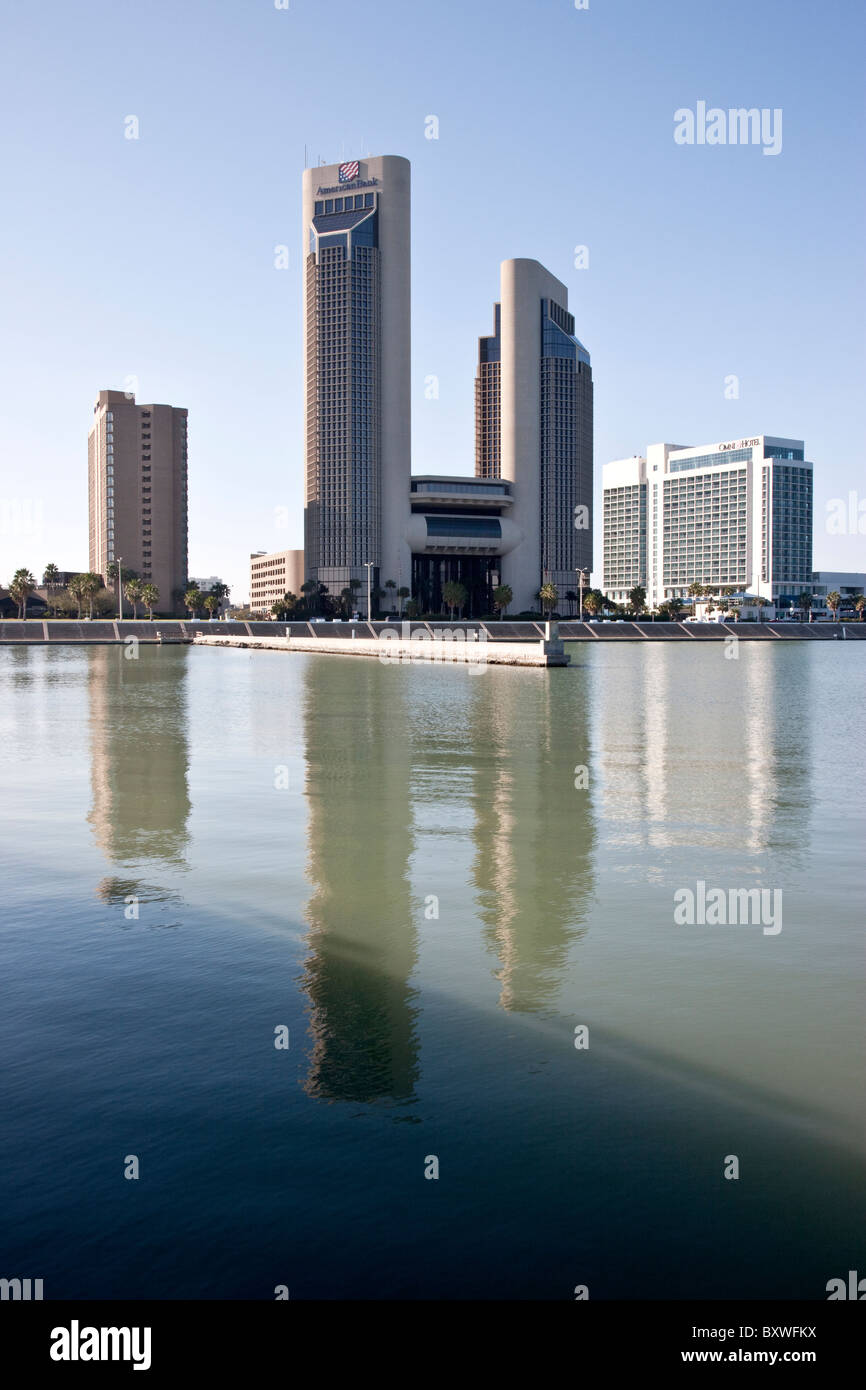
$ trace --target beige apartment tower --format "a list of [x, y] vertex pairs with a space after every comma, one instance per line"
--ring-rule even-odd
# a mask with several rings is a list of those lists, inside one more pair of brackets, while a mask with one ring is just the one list
[[400, 156], [380, 156], [306, 169], [303, 173], [305, 501], [305, 563], [307, 578], [325, 585], [334, 596], [356, 578], [367, 591], [367, 564], [372, 566], [372, 585], [409, 585], [412, 559], [405, 536], [410, 467], [410, 164]]
[[119, 560], [123, 570], [134, 570], [143, 581], [153, 583], [160, 591], [156, 611], [165, 614], [182, 613], [188, 572], [187, 529], [187, 409], [158, 404], [137, 405], [133, 395], [119, 391], [101, 390], [94, 408], [94, 420], [88, 439], [89, 505], [89, 568], [107, 580], [109, 564]]

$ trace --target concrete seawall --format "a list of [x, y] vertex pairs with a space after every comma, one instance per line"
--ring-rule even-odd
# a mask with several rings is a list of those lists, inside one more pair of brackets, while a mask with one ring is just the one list
[[[286, 623], [237, 620], [213, 623], [173, 619], [66, 621], [50, 619], [0, 620], [0, 645], [113, 644], [128, 642], [133, 638], [142, 643], [192, 642], [198, 634], [228, 638], [284, 638], [288, 631], [293, 643], [310, 642], [310, 650], [325, 650], [325, 643], [339, 639], [359, 642], [380, 640], [380, 633], [388, 632], [390, 641], [411, 639], [413, 647], [424, 640], [438, 641], [436, 634], [462, 632], [471, 645], [481, 634], [488, 645], [528, 645], [534, 649], [545, 637], [546, 623], [533, 620], [460, 622], [452, 623], [415, 620], [394, 621], [313, 623], [298, 621]], [[721, 641], [732, 636], [745, 641], [841, 641], [866, 639], [866, 623], [844, 621], [807, 624], [781, 621], [762, 623], [719, 623], [608, 621], [594, 623], [563, 619], [551, 625], [564, 642], [646, 642], [665, 641], [694, 642]]]

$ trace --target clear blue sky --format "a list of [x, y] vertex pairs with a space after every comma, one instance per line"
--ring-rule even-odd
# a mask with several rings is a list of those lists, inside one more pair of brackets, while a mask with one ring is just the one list
[[[826, 502], [853, 489], [864, 499], [863, 67], [866, 7], [856, 0], [595, 0], [582, 12], [569, 0], [442, 0], [431, 6], [396, 0], [291, 0], [288, 12], [268, 0], [49, 0], [25, 6], [4, 1], [0, 53], [3, 169], [0, 268], [5, 323], [0, 368], [0, 581], [19, 565], [87, 566], [86, 438], [96, 392], [138, 377], [138, 400], [187, 406], [190, 413], [190, 572], [221, 575], [245, 598], [249, 551], [302, 544], [301, 415], [300, 182], [303, 163], [380, 153], [405, 154], [413, 164], [413, 466], [416, 471], [473, 472], [473, 374], [478, 335], [489, 331], [502, 258], [534, 256], [563, 280], [595, 373], [595, 468], [663, 439], [696, 444], [763, 432], [804, 438], [816, 471], [815, 567], [866, 570], [866, 536], [826, 534]], [[720, 107], [783, 108], [783, 148], [775, 158], [754, 147], [677, 146], [672, 113], [701, 101]], [[291, 269], [274, 269], [274, 246], [291, 247]], [[589, 269], [573, 268], [577, 244], [590, 247]], [[124, 139], [126, 116], [139, 117], [140, 139]], [[439, 376], [439, 400], [425, 400], [426, 376]], [[739, 377], [740, 399], [724, 399], [729, 374]], [[426, 116], [439, 118], [439, 140], [425, 139]], [[289, 528], [275, 525], [280, 507], [289, 507]]]

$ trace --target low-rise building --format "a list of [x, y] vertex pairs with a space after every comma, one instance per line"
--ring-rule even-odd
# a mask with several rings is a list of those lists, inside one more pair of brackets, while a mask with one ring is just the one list
[[272, 605], [289, 592], [301, 597], [301, 588], [305, 581], [304, 570], [304, 550], [285, 550], [278, 552], [253, 552], [250, 557], [250, 611], [257, 614], [269, 615]]

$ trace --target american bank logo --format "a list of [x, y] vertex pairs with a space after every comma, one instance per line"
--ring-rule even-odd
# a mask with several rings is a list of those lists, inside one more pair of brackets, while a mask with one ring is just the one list
[[339, 165], [338, 180], [340, 184], [348, 183], [359, 177], [359, 161], [353, 161]]

